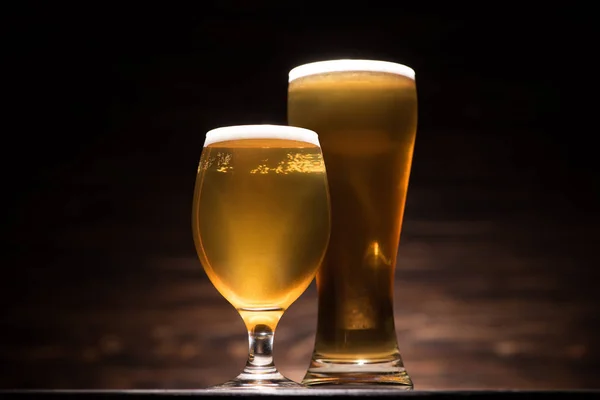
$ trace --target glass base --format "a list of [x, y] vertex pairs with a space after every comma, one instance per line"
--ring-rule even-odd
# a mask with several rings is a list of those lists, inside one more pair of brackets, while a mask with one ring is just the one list
[[333, 386], [338, 388], [367, 389], [371, 388], [384, 389], [414, 390], [414, 386], [410, 377], [403, 366], [402, 359], [398, 358], [390, 361], [371, 361], [363, 360], [347, 361], [316, 359], [312, 360], [310, 367], [301, 383], [307, 387], [324, 385]]
[[210, 391], [247, 390], [268, 391], [280, 389], [292, 389], [305, 388], [305, 386], [289, 379], [277, 372], [265, 374], [256, 374], [242, 373], [232, 380], [207, 388]]

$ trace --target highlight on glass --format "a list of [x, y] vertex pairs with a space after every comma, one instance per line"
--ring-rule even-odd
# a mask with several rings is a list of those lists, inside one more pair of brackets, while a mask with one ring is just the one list
[[301, 65], [289, 71], [287, 110], [288, 124], [318, 131], [327, 170], [331, 201], [331, 238], [324, 262], [317, 275], [318, 303], [317, 331], [311, 363], [302, 382], [308, 386], [331, 384], [364, 384], [384, 385], [409, 390], [414, 388], [400, 354], [396, 335], [393, 305], [394, 275], [417, 127], [417, 95], [414, 69], [401, 64], [376, 60], [328, 60]]
[[284, 312], [309, 286], [322, 262], [328, 244], [330, 232], [330, 209], [327, 177], [318, 137], [314, 131], [297, 127], [274, 125], [242, 125], [217, 128], [207, 133], [198, 168], [193, 198], [192, 221], [193, 238], [200, 261], [208, 277], [218, 292], [238, 311], [248, 330], [249, 351], [245, 367], [237, 377], [208, 389], [257, 389], [300, 388], [304, 386], [282, 375], [274, 365], [273, 353], [274, 335], [278, 323]]

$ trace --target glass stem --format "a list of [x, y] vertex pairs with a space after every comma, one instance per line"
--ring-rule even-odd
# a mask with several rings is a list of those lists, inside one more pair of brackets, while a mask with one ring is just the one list
[[274, 331], [267, 325], [263, 324], [259, 324], [254, 326], [252, 330], [249, 330], [249, 353], [244, 372], [247, 373], [257, 373], [261, 374], [277, 372], [274, 365], [273, 352]]
[[247, 362], [244, 370], [244, 374], [252, 374], [257, 375], [272, 374], [277, 372], [274, 362], [273, 353], [274, 331], [282, 313], [280, 311], [274, 312], [275, 311], [266, 312], [262, 311], [260, 316], [257, 311], [251, 314], [241, 313], [248, 330], [249, 349]]

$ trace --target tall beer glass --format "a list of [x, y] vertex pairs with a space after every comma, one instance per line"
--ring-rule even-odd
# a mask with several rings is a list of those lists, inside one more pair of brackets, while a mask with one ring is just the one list
[[329, 246], [322, 267], [317, 274], [318, 304], [318, 323], [312, 361], [303, 381], [306, 385], [331, 384], [388, 384], [398, 388], [412, 389], [412, 382], [404, 367], [397, 343], [393, 307], [394, 272], [417, 127], [417, 96], [413, 69], [391, 62], [363, 60], [333, 60], [302, 65], [289, 71], [288, 102], [288, 124], [318, 131], [327, 170], [330, 189], [332, 227]]
[[243, 371], [234, 379], [211, 388], [211, 390], [304, 387], [280, 374], [274, 364], [272, 350], [275, 329], [283, 313], [306, 289], [313, 280], [325, 254], [330, 232], [330, 208], [325, 167], [316, 133], [305, 129], [272, 125], [245, 125], [219, 128], [208, 132], [198, 168], [193, 201], [192, 218], [193, 237], [202, 266], [215, 287], [238, 311], [248, 330], [249, 350], [247, 362]]

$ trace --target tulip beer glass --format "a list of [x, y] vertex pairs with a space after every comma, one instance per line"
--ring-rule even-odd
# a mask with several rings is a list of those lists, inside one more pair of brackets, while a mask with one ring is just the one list
[[275, 329], [283, 313], [306, 289], [313, 280], [325, 254], [330, 232], [330, 210], [326, 171], [316, 133], [306, 129], [273, 125], [244, 125], [218, 128], [207, 133], [197, 173], [192, 210], [193, 239], [202, 265], [214, 287], [236, 308], [248, 329], [249, 351], [246, 367], [234, 380], [209, 388], [213, 390], [230, 389], [271, 389], [304, 387], [280, 374], [275, 367], [272, 352]]

